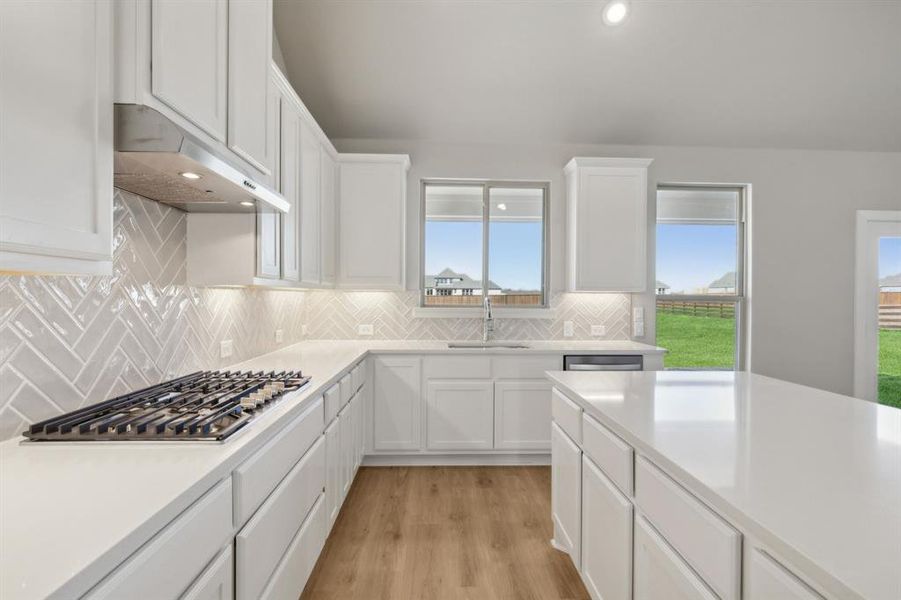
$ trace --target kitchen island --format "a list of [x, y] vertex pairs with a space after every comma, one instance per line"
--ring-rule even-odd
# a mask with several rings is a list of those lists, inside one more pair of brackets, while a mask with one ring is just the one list
[[[660, 372], [604, 373], [550, 372], [548, 376], [554, 387], [554, 453], [555, 545], [570, 553], [590, 592], [607, 598], [634, 593], [635, 599], [651, 597], [661, 582], [673, 589], [672, 597], [701, 598], [863, 598], [893, 600], [901, 597], [901, 410], [753, 374], [726, 372]], [[608, 533], [621, 524], [622, 537], [608, 544], [592, 527], [605, 522]], [[631, 562], [611, 564], [609, 556], [634, 557], [634, 576]]]

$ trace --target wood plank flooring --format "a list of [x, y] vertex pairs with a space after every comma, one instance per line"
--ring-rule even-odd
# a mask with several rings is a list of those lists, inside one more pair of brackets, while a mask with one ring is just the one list
[[375, 467], [361, 468], [323, 551], [303, 593], [302, 600], [423, 600], [556, 599], [581, 600], [590, 598], [568, 556], [551, 548], [550, 467]]

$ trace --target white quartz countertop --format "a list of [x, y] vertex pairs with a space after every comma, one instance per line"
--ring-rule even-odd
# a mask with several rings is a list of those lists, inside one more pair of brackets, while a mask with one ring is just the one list
[[790, 566], [820, 582], [827, 582], [839, 598], [901, 599], [901, 410], [749, 373], [660, 371], [622, 373], [548, 372], [553, 383], [592, 415], [687, 486], [713, 508], [778, 553]]
[[632, 342], [527, 342], [528, 349], [449, 349], [444, 341], [307, 341], [237, 364], [230, 368], [274, 370], [299, 369], [313, 378], [310, 384], [269, 408], [243, 430], [223, 442], [28, 442], [18, 438], [0, 443], [0, 598], [74, 598], [83, 594], [257, 449], [366, 353], [468, 353], [513, 354], [543, 353], [660, 354], [662, 349]]

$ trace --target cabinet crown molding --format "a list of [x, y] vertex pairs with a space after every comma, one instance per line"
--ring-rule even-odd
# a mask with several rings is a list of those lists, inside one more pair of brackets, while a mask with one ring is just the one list
[[647, 158], [625, 158], [603, 157], [573, 157], [564, 168], [564, 172], [569, 173], [580, 167], [616, 167], [647, 168], [653, 161], [653, 159]]
[[388, 163], [399, 164], [403, 166], [405, 170], [409, 170], [411, 163], [409, 154], [379, 154], [357, 153], [338, 153], [338, 159], [340, 163]]

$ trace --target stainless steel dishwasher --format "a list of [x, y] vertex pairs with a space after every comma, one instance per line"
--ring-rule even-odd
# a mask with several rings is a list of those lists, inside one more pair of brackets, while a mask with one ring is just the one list
[[640, 355], [566, 355], [564, 358], [564, 370], [569, 371], [641, 371], [643, 368], [643, 357]]

